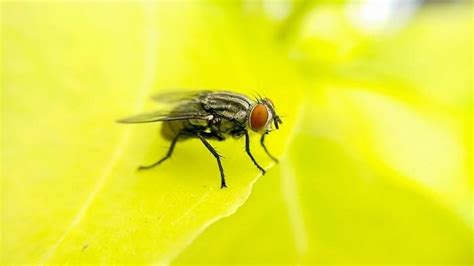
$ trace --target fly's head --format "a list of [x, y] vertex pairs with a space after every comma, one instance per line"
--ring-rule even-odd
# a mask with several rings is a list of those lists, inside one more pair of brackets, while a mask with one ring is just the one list
[[279, 129], [279, 124], [282, 124], [282, 120], [276, 113], [275, 108], [272, 101], [268, 98], [260, 99], [252, 106], [248, 120], [248, 124], [251, 129], [256, 132], [262, 133], [266, 133], [271, 131], [273, 126], [277, 129]]

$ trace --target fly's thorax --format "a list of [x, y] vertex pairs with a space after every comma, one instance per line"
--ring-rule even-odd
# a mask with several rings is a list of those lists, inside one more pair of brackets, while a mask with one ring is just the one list
[[235, 93], [227, 92], [217, 92], [204, 95], [200, 98], [201, 103], [205, 110], [211, 112], [216, 115], [220, 119], [225, 119], [238, 122], [242, 124], [245, 124], [249, 112], [252, 105], [252, 101], [248, 98], [246, 96]]

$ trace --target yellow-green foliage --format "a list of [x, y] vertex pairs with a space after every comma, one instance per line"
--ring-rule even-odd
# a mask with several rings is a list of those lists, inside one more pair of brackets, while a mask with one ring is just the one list
[[[434, 6], [423, 9], [403, 28], [368, 34], [353, 27], [347, 19], [343, 5], [320, 5], [316, 2], [293, 2], [293, 13], [281, 20], [269, 14], [263, 3], [203, 1], [145, 3], [135, 2], [2, 2], [2, 263], [25, 263], [147, 263], [439, 263], [472, 265], [473, 201], [472, 148], [472, 6]], [[270, 170], [263, 178], [245, 154], [243, 139], [214, 143], [224, 158], [228, 189], [219, 190], [219, 173], [214, 159], [198, 140], [179, 143], [171, 160], [150, 171], [136, 172], [137, 165], [153, 162], [165, 153], [168, 145], [159, 135], [159, 124], [121, 125], [114, 122], [117, 118], [155, 108], [148, 96], [169, 88], [196, 89], [227, 89], [251, 94], [256, 92], [271, 97], [284, 121], [281, 129], [268, 136], [268, 147], [281, 158], [281, 164], [275, 166], [262, 151], [255, 135], [252, 148], [258, 160]]]

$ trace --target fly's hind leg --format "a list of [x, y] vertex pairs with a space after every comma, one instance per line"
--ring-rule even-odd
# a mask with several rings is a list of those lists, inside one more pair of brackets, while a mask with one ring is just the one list
[[244, 134], [245, 136], [245, 148], [246, 152], [254, 164], [262, 173], [262, 175], [265, 175], [266, 171], [259, 165], [251, 153], [250, 148], [250, 142], [249, 135], [247, 131], [246, 130]]
[[264, 135], [263, 133], [260, 141], [261, 145], [268, 156], [276, 163], [278, 163], [278, 159], [277, 159], [271, 154], [269, 152], [265, 145], [264, 140], [265, 140], [265, 136], [269, 133], [264, 133]]
[[182, 134], [181, 132], [177, 134], [172, 141], [168, 151], [166, 155], [161, 159], [154, 163], [150, 165], [143, 166], [139, 166], [138, 170], [143, 170], [150, 169], [156, 166], [157, 166], [166, 160], [170, 158], [174, 150], [176, 144]]
[[219, 169], [221, 178], [221, 189], [227, 187], [226, 184], [225, 179], [224, 170], [222, 166], [221, 160], [221, 156], [219, 154], [211, 144], [199, 133], [197, 133], [197, 135], [200, 140], [216, 159], [218, 164]]

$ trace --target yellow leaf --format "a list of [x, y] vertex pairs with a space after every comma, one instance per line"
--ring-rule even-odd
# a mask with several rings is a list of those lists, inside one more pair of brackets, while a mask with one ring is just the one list
[[[154, 162], [165, 153], [169, 144], [159, 137], [159, 124], [137, 125], [121, 125], [114, 122], [118, 118], [145, 110], [154, 110], [147, 97], [166, 88], [223, 89], [252, 93], [258, 92], [272, 98], [279, 112], [285, 115], [282, 129], [268, 136], [268, 148], [279, 156], [283, 151], [296, 114], [294, 110], [301, 98], [297, 88], [292, 87], [292, 98], [280, 89], [295, 85], [294, 76], [283, 58], [275, 57], [276, 51], [243, 42], [242, 35], [255, 34], [238, 31], [221, 32], [224, 27], [237, 27], [238, 23], [232, 16], [228, 18], [212, 12], [215, 6], [189, 4], [183, 11], [183, 5], [128, 3], [97, 3], [12, 2], [3, 4], [4, 57], [4, 106], [3, 181], [5, 196], [3, 215], [4, 219], [3, 260], [8, 263], [156, 263], [169, 261], [209, 225], [233, 212], [246, 201], [253, 184], [261, 174], [245, 153], [243, 139], [214, 143], [223, 156], [228, 188], [221, 190], [216, 161], [200, 142], [195, 140], [178, 143], [172, 159], [152, 170], [136, 172], [138, 165]], [[258, 142], [253, 141], [252, 148], [257, 159], [271, 172], [272, 162], [263, 152]], [[222, 25], [208, 28], [206, 23]]]

